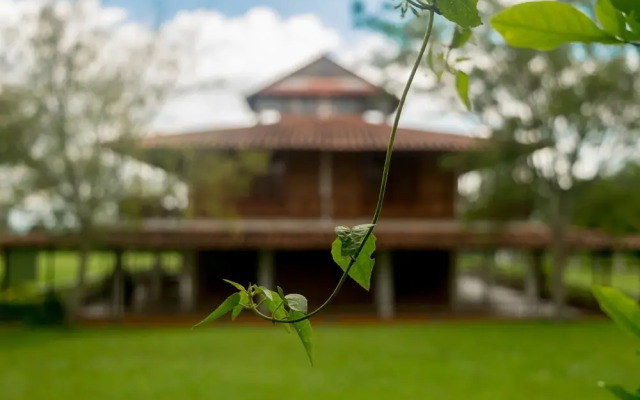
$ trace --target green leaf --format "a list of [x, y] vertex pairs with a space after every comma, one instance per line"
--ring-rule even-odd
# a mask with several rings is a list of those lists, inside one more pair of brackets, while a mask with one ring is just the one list
[[596, 42], [603, 43], [618, 43], [620, 42], [606, 32], [601, 30], [584, 14], [576, 8], [568, 4], [552, 1], [536, 1], [517, 4], [501, 11], [494, 15], [491, 20], [491, 25], [502, 35], [506, 42], [512, 46], [530, 48], [541, 50], [550, 50], [567, 43], [573, 42], [592, 43]]
[[595, 9], [596, 16], [604, 31], [614, 36], [624, 37], [626, 29], [626, 24], [624, 15], [612, 5], [611, 0], [598, 0]]
[[298, 311], [306, 314], [308, 310], [308, 303], [307, 299], [303, 296], [299, 294], [289, 294], [284, 297], [287, 299], [288, 305], [291, 310]]
[[375, 224], [363, 224], [355, 226], [352, 229], [351, 235], [353, 239], [361, 242], [369, 231], [370, 230], [375, 227]]
[[456, 76], [456, 87], [458, 95], [461, 100], [467, 109], [470, 110], [471, 106], [468, 94], [469, 84], [469, 78], [467, 74], [461, 71], [457, 71]]
[[611, 0], [612, 6], [618, 10], [628, 15], [634, 13], [636, 14], [636, 16], [640, 15], [640, 2], [637, 0]]
[[200, 322], [193, 327], [194, 328], [205, 324], [213, 321], [223, 316], [234, 309], [238, 305], [240, 301], [240, 293], [235, 293], [230, 296], [221, 304], [208, 316]]
[[239, 301], [238, 305], [233, 308], [232, 315], [232, 320], [235, 320], [238, 316], [243, 310], [244, 308], [249, 307], [250, 304], [247, 292], [243, 291], [237, 294], [239, 294]]
[[343, 257], [347, 257], [355, 255], [360, 247], [362, 241], [367, 234], [375, 225], [371, 224], [363, 224], [350, 228], [340, 226], [335, 228], [336, 235], [337, 235], [341, 242], [341, 254]]
[[268, 300], [273, 301], [274, 297], [273, 296], [273, 292], [267, 288], [262, 286], [261, 286], [258, 288], [261, 293], [263, 293]]
[[619, 399], [624, 400], [640, 400], [640, 395], [631, 393], [622, 387], [618, 385], [614, 385], [602, 384], [607, 390]]
[[592, 291], [602, 310], [622, 329], [640, 338], [640, 308], [635, 300], [624, 294], [618, 290], [610, 287], [598, 286], [594, 286]]
[[[370, 289], [370, 279], [374, 264], [374, 260], [371, 258], [375, 250], [376, 237], [372, 234], [368, 239], [352, 268], [351, 268], [348, 275], [367, 291]], [[342, 257], [341, 250], [342, 245], [340, 239], [336, 239], [333, 243], [331, 252], [334, 261], [345, 271], [348, 267], [351, 261], [351, 257]]]
[[456, 25], [454, 32], [452, 40], [450, 46], [451, 49], [455, 49], [464, 46], [468, 42], [472, 35], [472, 30], [468, 28], [464, 28]]
[[[293, 324], [296, 331], [306, 351], [308, 358], [313, 366], [312, 349], [312, 327], [309, 319], [299, 322]], [[292, 310], [289, 315], [289, 320], [295, 320], [304, 317], [304, 314], [298, 311]]]
[[444, 17], [462, 27], [466, 28], [479, 26], [482, 23], [477, 9], [478, 0], [439, 0], [437, 4]]
[[241, 285], [235, 282], [225, 279], [222, 280], [230, 284], [242, 292], [247, 290]]
[[[288, 319], [288, 315], [286, 311], [282, 300], [278, 293], [265, 289], [264, 303], [267, 307], [267, 308], [271, 313], [273, 317], [280, 320], [284, 320]], [[290, 332], [291, 330], [290, 324], [281, 324], [287, 332]], [[271, 299], [269, 299], [265, 294], [270, 291]]]

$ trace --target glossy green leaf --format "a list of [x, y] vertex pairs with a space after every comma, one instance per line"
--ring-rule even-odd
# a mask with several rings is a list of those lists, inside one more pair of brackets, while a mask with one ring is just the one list
[[[296, 331], [304, 347], [308, 357], [313, 366], [312, 347], [312, 328], [311, 323], [308, 319], [303, 321], [299, 322], [293, 324]], [[304, 314], [298, 311], [292, 310], [289, 315], [289, 319], [292, 320], [298, 319], [304, 317]]]
[[624, 294], [618, 290], [610, 287], [598, 286], [594, 286], [592, 291], [602, 310], [622, 329], [640, 338], [640, 308], [635, 300]]
[[468, 28], [464, 28], [456, 25], [454, 32], [450, 47], [452, 49], [460, 48], [466, 44], [470, 39], [472, 35], [472, 30]]
[[466, 28], [479, 26], [482, 23], [477, 9], [478, 0], [439, 0], [437, 3], [439, 9], [444, 17], [462, 27]]
[[492, 17], [491, 24], [503, 37], [508, 44], [515, 47], [531, 48], [541, 50], [550, 50], [564, 44], [572, 42], [593, 43], [620, 43], [614, 37], [599, 28], [584, 14], [572, 5], [553, 1], [535, 1], [517, 4], [499, 12]]
[[200, 322], [194, 326], [194, 328], [213, 321], [223, 316], [234, 309], [239, 304], [240, 300], [240, 293], [233, 293], [208, 316]]
[[230, 284], [242, 292], [247, 290], [241, 285], [235, 282], [225, 279], [222, 280]]
[[456, 89], [459, 97], [467, 109], [470, 110], [471, 106], [468, 93], [469, 87], [469, 78], [467, 74], [461, 71], [457, 71], [456, 76]]
[[623, 37], [626, 29], [626, 24], [624, 15], [612, 5], [611, 0], [598, 0], [595, 9], [596, 16], [604, 31], [615, 36]]
[[[370, 280], [374, 264], [372, 257], [375, 250], [376, 237], [372, 234], [368, 239], [364, 246], [362, 251], [353, 266], [349, 272], [349, 276], [353, 279], [366, 290], [370, 290]], [[341, 247], [342, 245], [340, 239], [336, 239], [333, 243], [331, 252], [333, 259], [340, 267], [343, 271], [347, 269], [351, 261], [351, 257], [344, 257], [341, 253]]]
[[291, 310], [298, 311], [306, 314], [308, 310], [308, 302], [306, 298], [302, 295], [298, 294], [289, 294], [284, 297], [287, 299], [288, 305]]
[[636, 13], [636, 16], [640, 15], [640, 2], [637, 0], [611, 0], [612, 5], [618, 10], [626, 14]]

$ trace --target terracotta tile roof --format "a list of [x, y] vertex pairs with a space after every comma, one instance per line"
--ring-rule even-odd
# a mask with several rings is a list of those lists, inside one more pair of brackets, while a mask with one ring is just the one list
[[[361, 151], [382, 151], [387, 148], [391, 127], [387, 124], [374, 124], [368, 123], [358, 116], [349, 116], [324, 119], [309, 117], [285, 117], [277, 123], [268, 125], [257, 125], [252, 127], [216, 130], [183, 134], [159, 135], [143, 139], [141, 146], [146, 149], [177, 148], [244, 149], [283, 150]], [[482, 141], [468, 136], [408, 129], [399, 129], [394, 148], [401, 151], [463, 151], [477, 148]]]

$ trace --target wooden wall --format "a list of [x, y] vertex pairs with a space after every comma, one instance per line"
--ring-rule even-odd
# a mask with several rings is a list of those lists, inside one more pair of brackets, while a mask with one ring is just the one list
[[[321, 201], [319, 189], [320, 152], [291, 152], [274, 155], [283, 167], [261, 177], [255, 178], [254, 189], [251, 194], [234, 201], [235, 214], [249, 218], [319, 218], [321, 214]], [[439, 166], [440, 155], [436, 153], [396, 153], [393, 159], [383, 216], [390, 218], [420, 218], [441, 219], [454, 217], [457, 179], [453, 172], [445, 170]], [[374, 212], [384, 159], [384, 153], [362, 153], [333, 153], [333, 217], [337, 219], [366, 218]], [[198, 196], [196, 189], [192, 198], [196, 201], [206, 201], [206, 196]], [[200, 213], [197, 217], [206, 217]]]

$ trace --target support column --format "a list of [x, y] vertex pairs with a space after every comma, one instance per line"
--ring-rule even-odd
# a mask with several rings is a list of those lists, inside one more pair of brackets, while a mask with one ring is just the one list
[[183, 266], [179, 280], [179, 298], [181, 311], [188, 312], [195, 310], [197, 296], [196, 289], [197, 275], [195, 253], [190, 251], [183, 253]]
[[275, 272], [275, 263], [274, 252], [270, 250], [260, 250], [258, 256], [258, 262], [257, 277], [258, 285], [266, 287], [273, 290], [275, 284], [274, 280]]
[[[258, 285], [265, 287], [271, 290], [275, 290], [275, 256], [273, 250], [261, 250], [258, 254], [257, 279]], [[266, 314], [268, 314], [268, 310], [266, 306], [261, 306], [261, 311]]]
[[319, 173], [319, 195], [321, 202], [321, 218], [330, 220], [333, 216], [333, 155], [328, 152], [323, 152], [320, 154]]
[[525, 295], [527, 307], [530, 313], [537, 314], [540, 300], [540, 295], [542, 283], [540, 279], [542, 273], [544, 257], [544, 253], [538, 249], [531, 252], [529, 261], [527, 264], [527, 269], [525, 277]]
[[112, 285], [112, 317], [115, 321], [121, 319], [124, 315], [125, 307], [124, 303], [125, 303], [124, 273], [123, 266], [123, 252], [120, 248], [115, 251], [115, 261]]
[[395, 296], [394, 289], [393, 270], [391, 254], [389, 251], [381, 251], [376, 258], [376, 270], [375, 277], [376, 281], [375, 288], [375, 297], [377, 313], [380, 318], [387, 319], [393, 318], [395, 314]]

